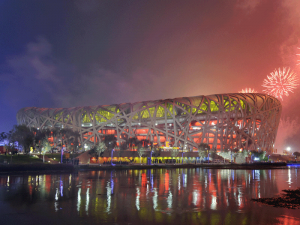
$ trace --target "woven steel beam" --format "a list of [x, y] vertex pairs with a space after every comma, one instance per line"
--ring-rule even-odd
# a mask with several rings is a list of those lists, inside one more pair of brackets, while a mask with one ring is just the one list
[[46, 128], [53, 129], [54, 127], [63, 128], [70, 128], [79, 132], [81, 136], [81, 145], [87, 144], [91, 145], [100, 140], [105, 134], [115, 134], [120, 145], [127, 138], [136, 136], [140, 139], [147, 139], [156, 143], [161, 146], [168, 140], [172, 146], [181, 147], [187, 145], [190, 149], [196, 147], [201, 143], [208, 143], [211, 147], [219, 150], [232, 149], [237, 148], [250, 150], [259, 148], [265, 150], [271, 150], [274, 144], [279, 123], [282, 107], [279, 100], [269, 95], [256, 93], [236, 93], [232, 94], [221, 94], [205, 96], [187, 97], [161, 100], [90, 107], [62, 108], [57, 109], [29, 107], [18, 110], [17, 117], [18, 124], [23, 124], [29, 127], [34, 127], [42, 129]]

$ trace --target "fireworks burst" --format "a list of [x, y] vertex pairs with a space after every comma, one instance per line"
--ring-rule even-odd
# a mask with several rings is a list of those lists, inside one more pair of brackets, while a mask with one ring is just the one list
[[240, 93], [257, 93], [257, 91], [254, 91], [256, 90], [249, 88], [245, 88], [247, 89], [242, 89], [242, 90], [238, 92]]
[[[300, 65], [300, 59], [297, 60], [297, 65]], [[300, 56], [300, 54], [295, 54], [298, 56]], [[300, 48], [298, 48], [299, 49], [300, 51]]]
[[283, 68], [281, 71], [280, 67], [277, 71], [275, 68], [274, 72], [270, 73], [270, 75], [267, 75], [267, 79], [264, 80], [262, 86], [266, 88], [267, 89], [263, 90], [265, 92], [270, 95], [277, 97], [275, 98], [280, 98], [283, 100], [282, 96], [284, 95], [288, 96], [290, 91], [292, 94], [297, 85], [299, 85], [298, 82], [299, 80], [296, 74], [292, 71], [290, 71], [290, 68]]

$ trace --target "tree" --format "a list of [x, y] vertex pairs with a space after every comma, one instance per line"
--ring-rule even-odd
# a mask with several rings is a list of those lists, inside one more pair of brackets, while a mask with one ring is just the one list
[[128, 141], [129, 146], [134, 147], [132, 146], [136, 147], [138, 155], [139, 155], [140, 159], [140, 164], [141, 162], [141, 158], [145, 152], [146, 151], [150, 148], [151, 154], [150, 152], [151, 159], [152, 161], [152, 152], [153, 142], [150, 142], [152, 141], [146, 139], [141, 141], [139, 140], [135, 137], [130, 137]]
[[206, 143], [202, 143], [198, 145], [198, 150], [200, 150], [205, 151], [206, 149], [206, 151], [209, 150], [210, 150], [210, 146]]
[[68, 142], [68, 137], [72, 130], [71, 130], [68, 128], [64, 128], [59, 130], [59, 135], [61, 142], [61, 148], [63, 148], [63, 145], [67, 146]]
[[5, 142], [3, 141], [7, 140], [8, 136], [9, 135], [5, 132], [1, 132], [0, 135], [0, 142]]
[[79, 142], [80, 135], [78, 131], [75, 131], [69, 128], [57, 129], [56, 128], [51, 131], [51, 132], [53, 136], [53, 140], [56, 145], [61, 145], [62, 148], [64, 144], [69, 151], [73, 151], [73, 153], [77, 150]]
[[171, 151], [171, 155], [172, 159], [175, 157], [177, 157], [179, 150], [177, 149], [172, 149]]
[[109, 150], [113, 149], [116, 145], [117, 137], [116, 139], [115, 135], [111, 134], [107, 135], [104, 136], [104, 141], [105, 145], [108, 149]]
[[[4, 132], [1, 132], [0, 137], [0, 142], [3, 142], [6, 147], [7, 150], [7, 142], [6, 142], [8, 139], [8, 133]], [[5, 151], [7, 151], [6, 149]], [[6, 155], [6, 152], [5, 153]]]
[[47, 144], [45, 143], [48, 142], [48, 138], [50, 134], [50, 131], [47, 129], [40, 130], [35, 128], [32, 128], [32, 131], [34, 135], [33, 146], [33, 148], [38, 150], [40, 153], [41, 154], [43, 146]]
[[32, 147], [34, 143], [34, 135], [33, 133], [27, 126], [23, 125], [15, 125], [11, 131], [9, 132], [8, 139], [11, 147], [12, 145], [13, 149], [14, 147], [15, 142], [18, 142], [19, 145], [22, 146], [25, 153], [29, 153], [31, 145]]
[[129, 147], [137, 146], [137, 145], [139, 142], [139, 140], [135, 137], [131, 137], [128, 139], [128, 143]]
[[247, 150], [243, 150], [243, 152], [242, 153], [244, 158], [248, 157], [249, 154]]
[[293, 154], [297, 159], [300, 155], [300, 152], [294, 152]]
[[43, 156], [43, 163], [44, 161], [44, 157], [46, 153], [47, 152], [51, 150], [51, 146], [48, 139], [51, 135], [51, 131], [48, 129], [37, 129], [33, 128], [32, 131], [34, 135], [34, 140], [33, 147], [37, 149]]
[[150, 160], [152, 160], [152, 152], [153, 142], [150, 142], [152, 141], [146, 139], [141, 141], [136, 138], [137, 137], [134, 137], [130, 138], [128, 142], [135, 146], [137, 150], [137, 152], [140, 158], [140, 164], [141, 162], [141, 158], [145, 152], [150, 150]]
[[153, 142], [147, 139], [142, 141], [144, 147], [149, 148], [151, 149], [149, 150], [152, 150], [153, 144]]
[[251, 157], [253, 161], [253, 158], [257, 158], [255, 159], [260, 161], [265, 159], [266, 153], [265, 151], [260, 151], [252, 150], [251, 153]]
[[125, 151], [128, 147], [128, 140], [125, 141], [120, 144], [120, 149], [121, 151]]
[[137, 148], [137, 152], [140, 158], [140, 164], [141, 162], [141, 158], [144, 153], [146, 149], [146, 148], [143, 147], [142, 142], [138, 140], [136, 144]]
[[49, 151], [50, 149], [51, 151], [51, 146], [48, 140], [46, 139], [45, 138], [42, 142], [41, 154], [43, 155], [43, 161], [44, 163], [44, 159], [45, 153]]
[[65, 134], [65, 140], [69, 151], [72, 151], [74, 153], [77, 149], [78, 148], [80, 135], [78, 131], [73, 131], [75, 130], [68, 129], [66, 133]]
[[104, 142], [103, 141], [101, 142], [97, 142], [96, 145], [93, 146], [89, 152], [89, 154], [93, 155], [94, 157], [96, 154], [98, 159], [101, 155], [107, 148]]
[[95, 147], [95, 149], [98, 155], [99, 158], [101, 154], [101, 153], [105, 151], [107, 148], [104, 142], [99, 142]]
[[231, 164], [232, 162], [232, 158], [236, 158], [237, 154], [238, 154], [239, 150], [238, 148], [233, 148], [235, 149], [231, 150]]
[[216, 154], [216, 149], [214, 146], [210, 151], [210, 156], [212, 159], [213, 161], [216, 157], [217, 153]]
[[160, 148], [156, 146], [153, 148], [154, 152], [153, 150], [154, 156], [155, 157], [159, 157], [161, 153], [161, 148]]
[[209, 145], [205, 143], [202, 143], [198, 145], [198, 152], [200, 159], [201, 162], [202, 158], [208, 157], [207, 156], [210, 149], [210, 146]]
[[60, 144], [59, 138], [60, 140], [60, 129], [56, 127], [51, 130], [51, 134], [53, 138], [53, 142], [55, 148], [56, 147]]
[[107, 148], [107, 149], [111, 151], [111, 165], [113, 165], [113, 151], [116, 145], [117, 137], [116, 139], [115, 135], [111, 134], [112, 135], [105, 135], [104, 137], [104, 141], [105, 145]]
[[140, 141], [135, 137], [131, 137], [130, 139], [129, 137], [128, 143], [130, 147], [136, 147], [138, 155], [139, 155], [140, 159], [140, 164], [141, 162], [141, 158], [145, 150], [142, 145], [142, 142]]
[[153, 148], [153, 142], [149, 140], [144, 140], [144, 146], [149, 150], [150, 148], [150, 166], [152, 162], [152, 156], [153, 150], [152, 152]]
[[198, 153], [200, 158], [200, 162], [203, 161], [201, 160], [207, 156], [207, 155], [206, 151], [200, 150], [198, 150]]

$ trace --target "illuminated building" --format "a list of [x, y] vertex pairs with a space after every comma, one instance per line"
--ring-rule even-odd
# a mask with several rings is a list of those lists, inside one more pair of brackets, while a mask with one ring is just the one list
[[254, 149], [271, 150], [274, 144], [280, 117], [282, 107], [280, 101], [274, 97], [265, 94], [253, 93], [235, 93], [233, 94], [220, 94], [205, 96], [188, 97], [131, 103], [124, 103], [120, 104], [69, 108], [42, 108], [30, 107], [19, 110], [17, 114], [17, 118], [18, 124], [24, 124], [30, 127], [35, 127], [41, 129], [58, 127], [71, 128], [78, 131], [81, 135], [81, 145], [90, 146], [108, 134], [116, 134], [118, 146], [130, 137], [136, 137], [140, 140], [148, 139], [156, 145], [163, 146], [168, 145], [191, 150], [196, 147], [201, 143], [207, 143], [212, 148], [219, 150], [232, 149], [236, 148], [249, 150]]

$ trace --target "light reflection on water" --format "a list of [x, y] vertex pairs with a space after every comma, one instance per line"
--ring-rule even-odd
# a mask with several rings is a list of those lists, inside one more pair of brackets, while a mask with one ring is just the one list
[[289, 188], [291, 188], [291, 184], [294, 183], [290, 180], [292, 179], [291, 176], [291, 168], [289, 168], [288, 171], [288, 181], [287, 181], [289, 185]]
[[[252, 202], [250, 198], [271, 197], [277, 194], [283, 189], [298, 188], [298, 168], [291, 167], [287, 169], [263, 170], [240, 170], [218, 169], [168, 169], [113, 171], [102, 171], [80, 172], [76, 174], [69, 174], [21, 175], [0, 176], [0, 216], [11, 223], [17, 222], [19, 217], [22, 224], [29, 224], [37, 218], [44, 219], [50, 223], [61, 224], [68, 222], [75, 224], [94, 222], [122, 224], [151, 224], [155, 223], [162, 224], [291, 224], [300, 224], [300, 210], [283, 209], [259, 204]], [[38, 215], [36, 218], [31, 215]]]

